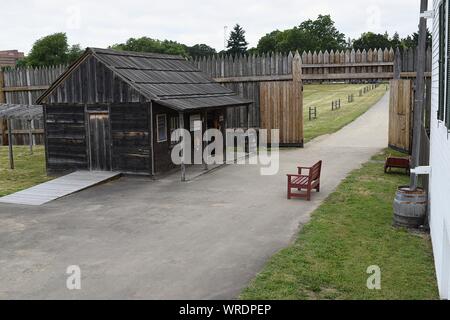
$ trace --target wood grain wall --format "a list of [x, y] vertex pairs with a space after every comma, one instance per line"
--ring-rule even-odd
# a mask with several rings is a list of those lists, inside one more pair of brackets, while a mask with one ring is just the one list
[[81, 169], [88, 170], [88, 160], [86, 139], [85, 116], [84, 106], [53, 105], [44, 107], [44, 115], [47, 134], [46, 138], [47, 168], [50, 173], [56, 173], [66, 171], [72, 171]]
[[151, 147], [149, 129], [150, 131], [149, 114], [149, 104], [122, 104], [120, 105], [111, 105], [110, 110], [110, 118], [112, 141], [112, 156], [113, 170], [117, 171], [134, 173], [151, 174]]
[[412, 80], [391, 80], [390, 85], [389, 123], [389, 146], [395, 149], [408, 152], [411, 150], [411, 135], [413, 92], [412, 88], [413, 82]]

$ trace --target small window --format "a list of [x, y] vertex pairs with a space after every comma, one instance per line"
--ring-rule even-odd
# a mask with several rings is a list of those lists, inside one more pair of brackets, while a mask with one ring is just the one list
[[162, 115], [157, 115], [157, 119], [156, 117], [157, 123], [157, 142], [159, 143], [168, 141], [167, 140], [167, 118], [165, 114], [160, 114]]

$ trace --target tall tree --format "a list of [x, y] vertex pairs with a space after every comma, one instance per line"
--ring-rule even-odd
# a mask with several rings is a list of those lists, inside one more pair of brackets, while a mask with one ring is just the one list
[[342, 49], [346, 48], [346, 39], [345, 35], [336, 28], [335, 23], [332, 19], [330, 15], [319, 15], [316, 20], [308, 20], [304, 22], [300, 25], [299, 29], [304, 31], [307, 35], [310, 40], [308, 50], [313, 50], [317, 51], [321, 50]]
[[302, 22], [299, 26], [283, 31], [276, 30], [266, 35], [259, 40], [257, 48], [260, 53], [273, 51], [284, 52], [299, 50], [299, 51], [330, 50], [337, 50], [346, 48], [348, 45], [346, 41], [345, 35], [336, 28], [335, 24], [330, 15], [319, 15], [316, 20], [309, 20]]
[[247, 48], [249, 43], [246, 41], [245, 34], [245, 30], [238, 24], [236, 24], [233, 30], [230, 35], [228, 42], [227, 48], [229, 53], [233, 55], [245, 54], [247, 52]]
[[387, 33], [383, 34], [378, 34], [371, 32], [367, 32], [362, 34], [360, 38], [354, 40], [353, 44], [353, 48], [356, 50], [366, 50], [378, 48], [388, 48], [393, 47], [393, 44]]
[[43, 37], [35, 42], [28, 56], [17, 64], [20, 66], [30, 66], [34, 67], [55, 65], [73, 63], [83, 52], [79, 45], [69, 46], [66, 34], [64, 33], [57, 33]]
[[139, 38], [131, 38], [126, 41], [126, 43], [112, 45], [111, 48], [118, 50], [140, 52], [158, 53], [165, 54], [170, 54], [177, 55], [188, 56], [187, 47], [184, 45], [174, 41], [166, 40], [163, 41], [146, 37]]
[[[401, 40], [401, 47], [405, 48], [403, 49], [410, 48], [416, 48], [418, 45], [418, 39], [419, 37], [417, 32], [414, 33]], [[427, 47], [431, 47], [432, 45], [432, 35], [428, 29], [427, 31], [427, 39], [426, 41]]]
[[215, 49], [205, 44], [197, 44], [195, 45], [187, 48], [188, 53], [191, 57], [208, 56], [213, 55], [217, 53]]

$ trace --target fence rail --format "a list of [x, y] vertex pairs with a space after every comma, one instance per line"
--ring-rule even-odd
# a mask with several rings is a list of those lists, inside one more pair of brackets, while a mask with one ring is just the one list
[[[354, 50], [323, 52], [305, 52], [301, 53], [302, 63], [302, 81], [307, 82], [332, 82], [336, 81], [361, 82], [376, 80], [391, 80], [394, 76], [394, 69], [397, 68], [403, 78], [415, 78], [415, 60], [417, 53], [415, 49], [402, 50], [386, 49]], [[197, 58], [192, 60], [193, 64], [216, 80], [221, 83], [246, 82], [281, 81], [292, 81], [292, 61], [294, 53], [290, 52], [286, 54], [274, 53], [258, 55], [242, 55], [238, 56], [224, 55]], [[431, 49], [427, 49], [427, 75], [430, 76], [432, 56]]]

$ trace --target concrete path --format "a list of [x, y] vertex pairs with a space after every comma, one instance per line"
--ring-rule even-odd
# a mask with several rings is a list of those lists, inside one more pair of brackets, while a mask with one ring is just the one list
[[41, 184], [31, 188], [0, 198], [0, 203], [18, 204], [25, 205], [38, 206], [75, 193], [97, 185], [118, 177], [122, 174], [121, 173], [115, 172], [78, 171]]
[[[311, 212], [328, 196], [349, 173], [387, 145], [388, 100], [387, 95], [366, 114], [338, 133], [317, 139], [301, 150], [282, 150], [281, 155], [281, 169], [277, 176], [261, 176], [257, 166], [228, 166], [184, 184], [170, 178], [153, 182], [146, 179], [124, 178], [39, 207], [30, 207], [0, 204], [0, 299], [7, 299], [224, 299], [233, 299], [263, 267], [271, 256], [291, 243], [301, 226], [309, 221]], [[311, 165], [320, 159], [324, 161], [322, 193], [314, 194], [312, 203], [301, 200], [286, 200], [286, 174], [294, 172], [297, 165]], [[69, 292], [66, 287], [66, 268], [71, 265], [78, 265], [82, 271], [82, 290]]]

